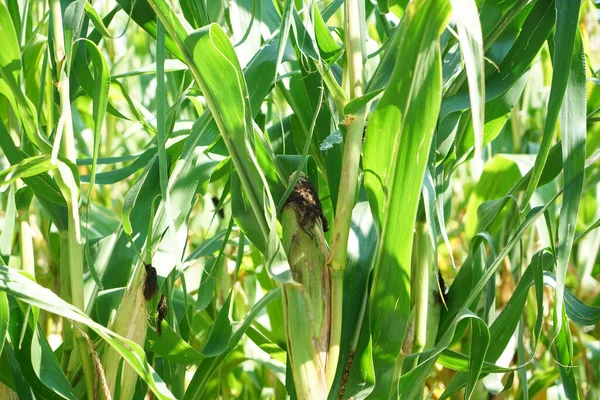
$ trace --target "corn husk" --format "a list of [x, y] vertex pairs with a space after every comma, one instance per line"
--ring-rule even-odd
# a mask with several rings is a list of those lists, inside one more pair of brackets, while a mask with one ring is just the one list
[[[118, 334], [138, 344], [143, 347], [145, 341], [147, 329], [147, 301], [144, 295], [144, 280], [146, 273], [138, 273], [134, 280], [124, 293], [122, 300], [113, 319], [109, 325], [109, 328]], [[117, 383], [119, 366], [121, 357], [117, 351], [108, 345], [102, 359], [102, 364], [105, 372], [107, 385], [112, 397], [115, 398], [115, 387], [120, 386], [120, 399], [129, 399], [133, 397], [138, 377], [135, 371], [125, 362], [123, 363], [122, 372], [120, 376], [120, 382]]]
[[327, 356], [330, 332], [330, 275], [326, 264], [328, 249], [323, 233], [323, 220], [321, 206], [315, 191], [306, 177], [301, 176], [282, 212], [283, 244], [285, 246], [294, 281], [281, 286], [285, 316], [288, 353], [298, 399], [327, 399], [328, 388], [326, 374]]
[[18, 395], [7, 386], [0, 382], [0, 400], [18, 400]]

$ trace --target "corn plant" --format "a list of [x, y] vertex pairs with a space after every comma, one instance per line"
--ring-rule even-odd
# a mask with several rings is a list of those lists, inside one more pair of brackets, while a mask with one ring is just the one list
[[600, 13], [593, 0], [109, 0], [0, 0], [0, 388], [0, 398], [41, 399], [332, 399], [530, 399], [600, 397], [600, 229]]

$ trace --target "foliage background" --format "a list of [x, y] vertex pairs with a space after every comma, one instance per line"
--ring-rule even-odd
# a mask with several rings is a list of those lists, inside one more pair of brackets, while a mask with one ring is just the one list
[[[338, 198], [346, 117], [368, 107], [360, 184], [348, 246], [349, 261], [345, 275], [341, 361], [332, 396], [385, 398], [397, 390], [401, 398], [431, 396], [520, 398], [600, 397], [600, 285], [599, 176], [600, 118], [600, 13], [591, 0], [575, 5], [567, 0], [444, 2], [365, 1], [365, 92], [373, 96], [343, 107], [349, 87], [344, 56], [344, 22], [341, 1], [303, 2], [260, 0], [147, 2], [143, 1], [49, 2], [62, 8], [66, 67], [56, 56], [56, 22], [46, 2], [6, 0], [0, 7], [0, 69], [1, 210], [0, 271], [0, 382], [22, 398], [72, 398], [86, 395], [81, 370], [66, 370], [64, 337], [79, 332], [65, 318], [84, 326], [102, 361], [115, 348], [135, 369], [133, 396], [142, 399], [148, 390], [166, 398], [284, 398], [295, 391], [286, 372], [286, 338], [274, 267], [265, 264], [265, 254], [273, 254], [271, 233], [280, 229], [271, 217], [288, 188], [288, 176], [303, 169], [317, 186], [327, 219], [332, 223]], [[432, 333], [436, 344], [418, 362], [407, 356], [399, 382], [389, 374], [396, 366], [386, 352], [400, 351], [404, 329], [413, 335], [414, 299], [406, 297], [415, 281], [392, 274], [412, 267], [390, 263], [412, 258], [413, 264], [436, 266], [448, 290], [444, 305], [431, 293], [440, 314]], [[169, 311], [160, 337], [156, 327], [156, 295], [140, 312], [125, 308], [128, 291], [142, 286], [141, 259], [155, 267]], [[393, 143], [401, 137], [417, 138], [420, 125], [436, 127], [431, 148], [401, 147], [400, 154], [424, 154], [404, 162], [404, 180], [380, 183], [368, 174], [396, 162]], [[406, 95], [405, 84], [419, 93], [437, 92], [423, 76], [440, 57], [439, 98]], [[170, 10], [183, 14], [180, 20], [189, 32], [214, 22], [211, 33], [188, 35], [169, 22]], [[114, 323], [143, 330], [138, 348], [114, 335], [112, 330], [136, 342]], [[404, 100], [403, 132], [383, 108]], [[251, 207], [251, 186], [267, 211], [265, 217]], [[61, 147], [56, 132], [67, 136], [72, 121], [72, 149]], [[381, 201], [386, 201], [398, 223], [383, 219]], [[566, 315], [554, 304], [564, 289]], [[81, 271], [68, 269], [79, 250]], [[403, 299], [400, 312], [386, 298]], [[425, 46], [429, 34], [441, 53]], [[238, 58], [240, 68], [219, 63]], [[423, 229], [421, 242], [406, 246]], [[231, 148], [242, 151], [238, 165]], [[415, 168], [423, 164], [424, 184]], [[397, 343], [390, 350], [378, 342]], [[248, 142], [254, 153], [242, 153]]]

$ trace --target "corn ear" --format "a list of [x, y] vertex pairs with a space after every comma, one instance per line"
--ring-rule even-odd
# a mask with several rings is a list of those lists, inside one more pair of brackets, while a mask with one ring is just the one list
[[326, 369], [330, 332], [330, 274], [326, 264], [328, 253], [328, 247], [323, 234], [323, 219], [321, 205], [314, 189], [306, 177], [302, 174], [282, 211], [282, 222], [283, 244], [286, 250], [294, 281], [282, 285], [282, 294], [285, 317], [288, 353], [298, 399], [322, 399], [327, 398], [328, 389]]
[[7, 386], [1, 382], [0, 383], [0, 399], [5, 400], [18, 400], [18, 395]]
[[[117, 311], [109, 326], [114, 332], [138, 344], [143, 347], [145, 342], [147, 327], [147, 301], [145, 297], [146, 276], [149, 274], [139, 267], [140, 272], [135, 275], [133, 280], [127, 288]], [[118, 376], [118, 371], [121, 358], [117, 351], [111, 347], [107, 347], [103, 356], [102, 361], [106, 377], [106, 382], [111, 395], [114, 399], [115, 395], [115, 388], [120, 386], [120, 393], [119, 398], [124, 399], [128, 399], [133, 398], [138, 377], [136, 373], [127, 363], [123, 363], [122, 372], [120, 378], [120, 382], [117, 382]]]

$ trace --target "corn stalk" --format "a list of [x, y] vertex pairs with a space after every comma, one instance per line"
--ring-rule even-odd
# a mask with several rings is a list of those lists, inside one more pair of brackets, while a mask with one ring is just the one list
[[[75, 146], [71, 108], [69, 77], [69, 61], [66, 56], [61, 4], [59, 0], [51, 0], [51, 11], [54, 31], [55, 57], [57, 70], [59, 75], [58, 88], [60, 103], [60, 118], [51, 159], [53, 163], [60, 163], [55, 178], [67, 203], [68, 213], [68, 227], [67, 232], [61, 232], [61, 279], [63, 294], [72, 300], [72, 304], [81, 310], [85, 310], [83, 287], [83, 245], [80, 229], [79, 206], [79, 189], [70, 169], [61, 162], [57, 161], [59, 144], [64, 156], [75, 165], [77, 156]], [[94, 377], [88, 344], [80, 332], [70, 332], [68, 327], [65, 332], [65, 341], [68, 349], [71, 335], [75, 341], [76, 348], [78, 353], [71, 355], [67, 352], [63, 358], [63, 367], [66, 363], [69, 372], [81, 365], [85, 380], [87, 397], [92, 400], [94, 391]], [[81, 331], [86, 333], [86, 327], [80, 326]], [[68, 269], [64, 268], [67, 261]]]
[[[343, 303], [343, 291], [344, 273], [347, 261], [347, 249], [351, 223], [352, 211], [356, 203], [359, 179], [359, 166], [361, 155], [364, 127], [367, 114], [368, 104], [364, 104], [356, 112], [345, 117], [346, 132], [339, 191], [332, 238], [331, 251], [327, 264], [332, 278], [331, 287], [332, 314], [331, 335], [329, 347], [328, 369], [328, 381], [330, 386], [334, 379], [339, 358], [342, 327]], [[345, 33], [346, 55], [345, 86], [349, 87], [349, 99], [353, 100], [362, 97], [364, 89], [364, 73], [363, 68], [365, 60], [364, 3], [358, 0], [346, 0], [345, 5]]]

